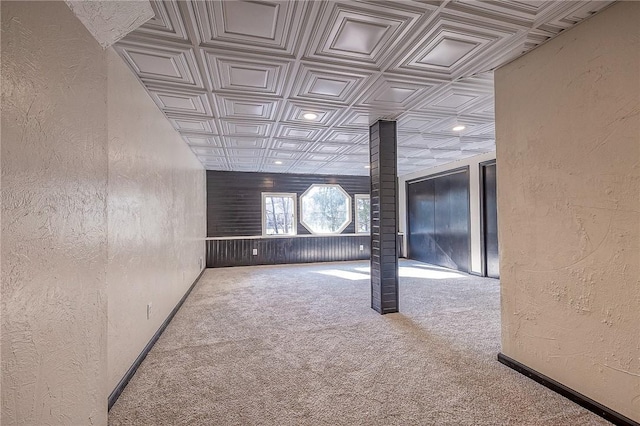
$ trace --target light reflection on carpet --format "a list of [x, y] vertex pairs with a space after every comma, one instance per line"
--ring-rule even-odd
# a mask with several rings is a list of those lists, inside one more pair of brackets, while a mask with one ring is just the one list
[[[406, 266], [399, 266], [399, 276], [402, 278], [413, 278], [436, 279], [435, 280], [456, 278], [465, 279], [469, 277], [467, 274], [461, 273], [443, 268], [437, 267], [430, 265], [419, 265], [422, 267]], [[335, 269], [315, 271], [316, 273], [345, 279], [353, 281], [370, 279], [370, 267], [357, 267], [352, 269], [357, 272], [348, 271], [343, 269]]]

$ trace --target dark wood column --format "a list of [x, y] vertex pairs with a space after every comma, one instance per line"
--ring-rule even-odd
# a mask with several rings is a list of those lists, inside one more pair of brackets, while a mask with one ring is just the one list
[[382, 314], [398, 312], [398, 271], [397, 238], [398, 225], [397, 210], [397, 137], [395, 121], [378, 121], [370, 127], [370, 136], [369, 147], [370, 153], [371, 199], [371, 305], [373, 309]]

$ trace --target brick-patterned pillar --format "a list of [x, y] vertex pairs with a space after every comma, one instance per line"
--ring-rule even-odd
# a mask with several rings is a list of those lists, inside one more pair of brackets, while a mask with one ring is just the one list
[[397, 164], [396, 121], [378, 121], [370, 127], [370, 137], [369, 148], [370, 152], [371, 200], [371, 304], [373, 309], [382, 314], [398, 312], [398, 271], [397, 238], [398, 225], [397, 210]]

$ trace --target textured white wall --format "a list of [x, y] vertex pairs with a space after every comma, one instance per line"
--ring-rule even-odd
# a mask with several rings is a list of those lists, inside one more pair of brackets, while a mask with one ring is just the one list
[[[109, 132], [108, 241], [109, 260], [107, 273], [108, 293], [108, 391], [111, 392], [144, 347], [201, 271], [200, 261], [204, 262], [206, 229], [206, 203], [205, 172], [201, 164], [153, 102], [130, 70], [113, 50], [107, 51], [108, 71], [108, 128]], [[152, 316], [147, 320], [147, 305], [152, 302]]]
[[[463, 167], [469, 166], [470, 194], [470, 221], [471, 271], [481, 273], [482, 268], [481, 263], [481, 237], [480, 214], [480, 193], [479, 164], [483, 162], [492, 160], [496, 158], [495, 152], [490, 152], [465, 159], [444, 165], [416, 172], [399, 177], [399, 216], [400, 220], [399, 225], [400, 232], [406, 233], [407, 226], [406, 195], [406, 182], [415, 179], [452, 170]], [[404, 253], [407, 253], [407, 238], [405, 234], [404, 245]]]
[[106, 322], [107, 304], [106, 291], [107, 229], [106, 206], [107, 192], [106, 59], [103, 51], [63, 2], [2, 2], [2, 148], [1, 163], [2, 185], [2, 304], [1, 425], [106, 425]]
[[[0, 160], [2, 178], [1, 291], [1, 425], [105, 425], [107, 421], [107, 395], [200, 272], [200, 259], [204, 257], [205, 217], [205, 171], [114, 51], [104, 51], [63, 2], [2, 2], [2, 141]], [[153, 302], [151, 320], [146, 320], [146, 303]]]
[[154, 17], [154, 12], [148, 0], [137, 0], [133, 1], [121, 0], [98, 1], [86, 0], [65, 0], [65, 2], [96, 40], [104, 48], [108, 48], [150, 19]]
[[502, 315], [502, 345], [504, 354], [635, 420], [640, 419], [640, 2], [620, 2], [496, 72], [496, 96], [499, 226], [501, 250]]

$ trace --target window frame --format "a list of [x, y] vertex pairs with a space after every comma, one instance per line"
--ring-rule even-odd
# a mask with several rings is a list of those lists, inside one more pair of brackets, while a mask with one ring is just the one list
[[[297, 225], [298, 221], [297, 210], [297, 193], [275, 192], [261, 192], [261, 204], [262, 226], [262, 237], [291, 237], [297, 235]], [[267, 234], [267, 223], [266, 206], [265, 202], [267, 197], [293, 198], [293, 234]]]
[[[311, 184], [304, 193], [300, 195], [299, 207], [300, 211], [300, 222], [312, 235], [339, 235], [353, 222], [352, 211], [352, 196], [339, 184]], [[304, 221], [304, 216], [303, 199], [314, 187], [335, 187], [341, 191], [346, 198], [347, 202], [347, 219], [343, 225], [335, 232], [323, 233], [312, 230], [310, 225]]]
[[358, 210], [357, 212], [358, 204], [358, 199], [369, 200], [369, 206], [371, 206], [371, 198], [370, 194], [354, 194], [354, 211], [355, 233], [360, 234], [369, 235], [371, 232], [371, 212], [370, 210], [369, 225], [369, 231], [359, 231], [359, 226], [360, 222], [358, 218]]

